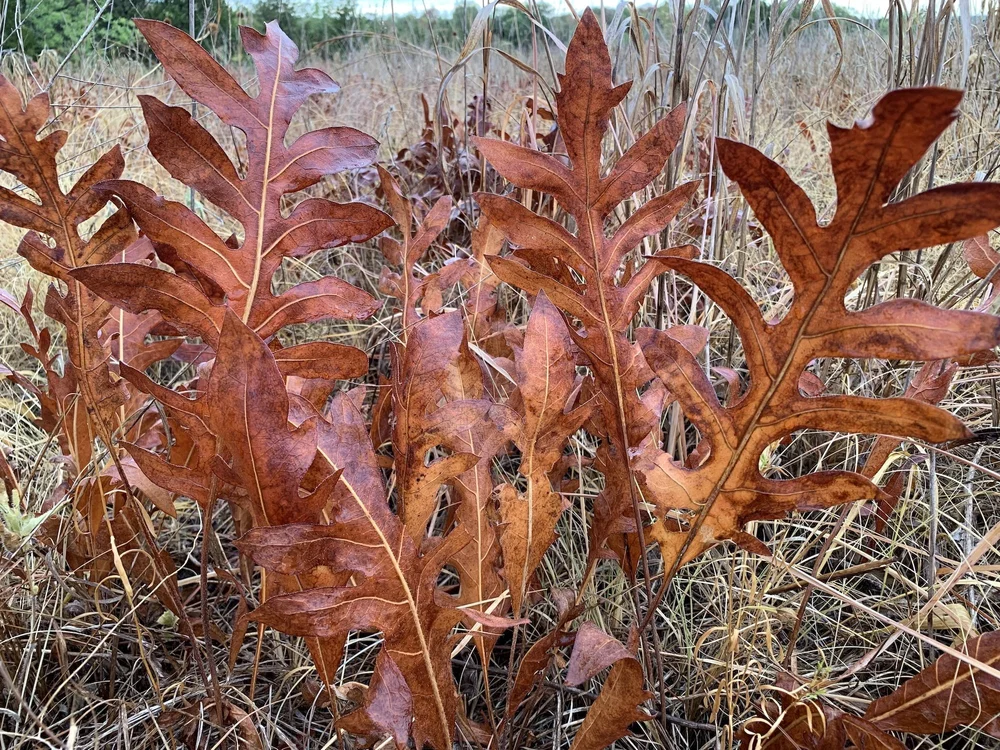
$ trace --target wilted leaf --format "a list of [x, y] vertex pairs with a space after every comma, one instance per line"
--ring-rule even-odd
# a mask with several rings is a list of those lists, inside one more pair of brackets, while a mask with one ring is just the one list
[[582, 608], [576, 604], [574, 592], [567, 589], [553, 589], [550, 596], [557, 606], [557, 617], [555, 627], [532, 644], [521, 659], [507, 699], [505, 722], [509, 726], [521, 704], [535, 686], [544, 676], [553, 656], [554, 649], [570, 645], [575, 639], [576, 634], [566, 632], [567, 627], [581, 612]]
[[317, 445], [316, 425], [310, 420], [289, 431], [289, 399], [280, 370], [274, 356], [259, 338], [232, 313], [228, 312], [221, 334], [216, 360], [208, 383], [209, 426], [231, 457], [232, 471], [248, 494], [248, 504], [255, 526], [270, 526], [295, 522], [319, 522], [325, 504], [323, 496], [300, 497], [299, 488], [315, 458]]
[[362, 706], [340, 719], [337, 726], [353, 734], [374, 739], [378, 739], [387, 734], [392, 737], [397, 747], [405, 749], [409, 736], [413, 713], [411, 694], [404, 677], [386, 649], [379, 651], [374, 672]]
[[642, 668], [635, 656], [618, 641], [590, 622], [583, 624], [577, 633], [566, 679], [568, 685], [577, 686], [593, 678], [601, 671], [610, 666], [610, 671], [598, 697], [587, 713], [583, 723], [575, 736], [571, 750], [601, 750], [617, 740], [629, 734], [628, 727], [633, 723], [653, 718], [638, 708], [653, 695], [644, 690]]
[[[1000, 680], [968, 663], [946, 654], [888, 695], [873, 702], [863, 716], [871, 724], [883, 730], [901, 731], [923, 734], [936, 734], [961, 726], [977, 727], [992, 737], [1000, 738]], [[978, 662], [995, 668], [1000, 666], [1000, 632], [991, 632], [970, 639], [962, 650]]]
[[1000, 262], [1000, 255], [991, 248], [988, 235], [980, 235], [966, 240], [963, 244], [963, 256], [966, 262], [975, 275], [984, 280], [988, 278]]

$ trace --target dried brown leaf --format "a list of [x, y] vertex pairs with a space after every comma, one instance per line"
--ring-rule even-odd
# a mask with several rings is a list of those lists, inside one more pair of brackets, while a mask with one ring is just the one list
[[[659, 174], [681, 135], [685, 110], [680, 106], [658, 122], [606, 171], [602, 169], [602, 144], [612, 110], [623, 100], [631, 84], [613, 85], [610, 55], [595, 14], [586, 11], [567, 50], [565, 73], [559, 77], [557, 122], [569, 156], [569, 167], [559, 158], [501, 140], [475, 138], [475, 144], [499, 173], [518, 187], [548, 193], [573, 217], [577, 230], [575, 236], [553, 220], [538, 216], [513, 199], [484, 195], [477, 196], [483, 212], [517, 249], [513, 258], [492, 258], [492, 270], [503, 280], [533, 295], [543, 290], [551, 302], [581, 323], [582, 331], [576, 338], [597, 380], [602, 431], [607, 440], [600, 462], [606, 485], [598, 504], [603, 506], [592, 527], [592, 553], [599, 554], [613, 529], [641, 522], [639, 498], [628, 465], [630, 451], [648, 435], [655, 421], [638, 397], [638, 390], [652, 378], [640, 351], [625, 335], [655, 276], [666, 268], [661, 257], [650, 259], [629, 280], [620, 279], [624, 260], [645, 237], [663, 230], [692, 195], [698, 183], [685, 184], [653, 200], [622, 223], [609, 239], [604, 227], [612, 211], [623, 201], [650, 184]], [[583, 281], [575, 281], [570, 269]]]
[[590, 622], [583, 624], [577, 633], [566, 679], [567, 684], [573, 686], [580, 685], [610, 666], [610, 671], [598, 697], [587, 713], [586, 718], [574, 738], [571, 750], [600, 750], [629, 734], [628, 728], [632, 723], [649, 720], [653, 717], [638, 708], [653, 695], [643, 689], [642, 667], [631, 652], [618, 641]]
[[117, 180], [102, 182], [102, 196], [115, 195], [126, 205], [162, 260], [188, 279], [166, 280], [163, 275], [118, 265], [92, 271], [81, 279], [99, 294], [134, 313], [156, 308], [170, 321], [212, 343], [222, 323], [221, 302], [266, 341], [287, 325], [331, 318], [360, 320], [372, 314], [379, 305], [369, 294], [333, 276], [302, 283], [276, 295], [271, 288], [274, 278], [284, 258], [302, 258], [320, 250], [366, 240], [392, 225], [390, 218], [375, 208], [359, 203], [343, 204], [316, 198], [303, 199], [286, 216], [281, 199], [316, 184], [325, 175], [370, 164], [376, 153], [377, 141], [355, 130], [335, 127], [309, 131], [289, 144], [286, 136], [293, 116], [310, 96], [336, 92], [339, 87], [323, 72], [310, 68], [295, 70], [298, 49], [273, 21], [263, 35], [248, 27], [240, 28], [243, 44], [256, 66], [261, 93], [252, 98], [199, 44], [171, 24], [142, 19], [136, 23], [164, 67], [186, 93], [246, 135], [246, 174], [240, 175], [216, 139], [182, 107], [169, 106], [148, 95], [140, 98], [150, 135], [149, 149], [170, 174], [193, 188], [243, 225], [243, 241], [229, 246], [184, 204], [168, 201], [139, 183]]
[[526, 328], [523, 345], [515, 354], [517, 383], [523, 406], [519, 435], [515, 442], [521, 452], [520, 474], [526, 479], [526, 490], [520, 493], [508, 484], [500, 488], [499, 509], [502, 526], [500, 541], [503, 550], [505, 575], [509, 583], [514, 613], [519, 613], [531, 577], [554, 540], [556, 523], [568, 504], [553, 488], [550, 475], [562, 456], [567, 439], [579, 429], [590, 415], [591, 403], [570, 410], [572, 397], [576, 394], [575, 373], [576, 348], [560, 314], [541, 291], [537, 297]]
[[[935, 662], [907, 681], [894, 692], [873, 702], [865, 713], [864, 719], [879, 729], [924, 734], [936, 734], [961, 726], [977, 727], [992, 737], [1000, 738], [1000, 680], [983, 672], [975, 666], [945, 653]], [[962, 650], [980, 663], [994, 667], [1000, 664], [1000, 632], [991, 632], [970, 639]]]
[[969, 432], [954, 416], [926, 403], [906, 398], [876, 399], [837, 395], [803, 396], [799, 378], [814, 359], [825, 357], [875, 357], [923, 361], [959, 356], [994, 347], [1000, 340], [1000, 319], [980, 313], [945, 310], [910, 299], [893, 300], [859, 312], [846, 310], [843, 298], [851, 284], [872, 264], [894, 251], [944, 244], [973, 237], [1000, 222], [1000, 186], [975, 183], [946, 186], [894, 203], [888, 202], [897, 183], [954, 118], [959, 92], [931, 88], [894, 91], [876, 105], [871, 119], [848, 130], [830, 126], [831, 158], [839, 199], [833, 220], [820, 226], [810, 200], [779, 166], [751, 147], [719, 140], [718, 151], [725, 172], [738, 183], [759, 221], [768, 230], [796, 292], [792, 306], [781, 320], [768, 323], [751, 297], [724, 271], [708, 264], [680, 258], [666, 258], [662, 262], [695, 282], [731, 317], [740, 334], [750, 376], [749, 390], [733, 403], [723, 406], [698, 362], [671, 338], [651, 331], [641, 337], [647, 359], [709, 443], [711, 453], [694, 469], [679, 466], [666, 454], [647, 451], [636, 465], [647, 499], [657, 504], [658, 526], [652, 531], [671, 570], [725, 538], [758, 552], [765, 549], [741, 530], [746, 521], [777, 517], [792, 509], [805, 510], [878, 497], [878, 489], [862, 476], [843, 471], [821, 472], [786, 481], [761, 476], [759, 458], [766, 447], [797, 430], [809, 429], [918, 438], [932, 442], [968, 437]]

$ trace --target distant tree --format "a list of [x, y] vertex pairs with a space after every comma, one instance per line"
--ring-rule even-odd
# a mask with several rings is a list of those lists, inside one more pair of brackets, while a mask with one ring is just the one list
[[[189, 0], [116, 0], [103, 9], [103, 0], [14, 0], [6, 3], [0, 31], [0, 46], [4, 50], [18, 50], [30, 57], [35, 57], [45, 48], [65, 54], [76, 45], [98, 15], [97, 21], [80, 47], [82, 52], [99, 52], [114, 56], [126, 52], [134, 55], [138, 35], [131, 20], [138, 17], [162, 20], [186, 31], [189, 27]], [[195, 34], [201, 38], [213, 39], [225, 28], [233, 25], [234, 11], [225, 0], [195, 0]]]
[[[339, 53], [366, 43], [372, 32], [393, 34], [407, 43], [426, 48], [439, 47], [455, 50], [463, 45], [482, 6], [478, 2], [459, 0], [452, 12], [431, 11], [419, 14], [398, 14], [393, 18], [360, 13], [356, 0], [310, 0], [293, 4], [284, 0], [259, 0], [253, 5], [229, 0], [195, 0], [194, 27], [196, 38], [217, 57], [226, 60], [241, 60], [244, 54], [238, 36], [238, 27], [245, 24], [261, 30], [266, 23], [275, 19], [304, 53], [318, 47]], [[34, 59], [46, 48], [65, 55], [90, 30], [79, 49], [81, 54], [124, 55], [149, 55], [131, 21], [137, 17], [161, 20], [183, 30], [189, 30], [189, 0], [114, 0], [104, 9], [104, 0], [10, 0], [5, 6], [0, 33], [0, 50], [17, 50]], [[538, 30], [526, 14], [506, 7], [497, 7], [492, 27], [493, 45], [517, 49], [527, 47]], [[536, 20], [564, 40], [568, 40], [576, 23], [570, 14], [557, 14], [546, 2], [539, 2]]]

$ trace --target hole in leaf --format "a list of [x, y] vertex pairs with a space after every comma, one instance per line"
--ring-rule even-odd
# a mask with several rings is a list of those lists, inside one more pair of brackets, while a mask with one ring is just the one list
[[458, 595], [460, 588], [460, 579], [458, 571], [453, 565], [449, 564], [442, 567], [437, 579], [437, 585], [446, 593], [454, 596]]
[[765, 449], [760, 458], [759, 465], [762, 474], [766, 477], [778, 480], [797, 478], [816, 472], [838, 469], [856, 471], [860, 469], [869, 441], [856, 435], [808, 429], [797, 431]]

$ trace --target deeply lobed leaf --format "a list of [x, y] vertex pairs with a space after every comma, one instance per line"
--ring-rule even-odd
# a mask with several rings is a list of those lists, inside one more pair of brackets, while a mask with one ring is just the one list
[[[625, 335], [656, 274], [664, 270], [663, 257], [650, 260], [626, 283], [620, 283], [623, 261], [646, 237], [662, 231], [692, 195], [698, 183], [685, 184], [660, 197], [626, 219], [610, 239], [605, 233], [608, 216], [622, 201], [649, 185], [659, 174], [676, 145], [685, 120], [683, 106], [671, 112], [642, 137], [607, 171], [602, 165], [602, 146], [612, 111], [626, 96], [631, 84], [613, 86], [610, 57], [596, 15], [587, 10], [567, 50], [566, 72], [559, 77], [557, 121], [568, 151], [569, 167], [558, 157], [499, 140], [475, 139], [478, 148], [502, 176], [518, 187], [550, 194], [573, 217], [577, 230], [574, 235], [553, 220], [536, 215], [512, 198], [477, 195], [482, 211], [516, 248], [513, 258], [493, 258], [490, 265], [499, 278], [533, 295], [543, 291], [552, 303], [581, 324], [574, 336], [592, 371], [597, 385], [600, 432], [606, 439], [599, 458], [605, 477], [605, 489], [597, 502], [603, 509], [592, 528], [591, 555], [600, 554], [606, 540], [622, 531], [641, 532], [640, 500], [629, 467], [629, 454], [651, 431], [654, 418], [638, 398], [638, 390], [652, 378], [640, 351]], [[692, 248], [667, 251], [690, 255]]]
[[144, 308], [158, 309], [182, 330], [211, 342], [221, 329], [221, 305], [230, 309], [266, 341], [285, 326], [330, 318], [361, 319], [370, 316], [379, 306], [370, 295], [333, 276], [302, 283], [276, 295], [273, 289], [275, 276], [284, 258], [301, 258], [321, 250], [370, 239], [391, 225], [391, 219], [379, 210], [361, 203], [341, 204], [315, 197], [301, 201], [286, 215], [282, 209], [282, 197], [311, 187], [326, 175], [371, 164], [378, 142], [354, 129], [334, 127], [311, 131], [286, 144], [291, 118], [310, 96], [336, 92], [338, 87], [323, 71], [294, 68], [299, 50], [273, 21], [264, 34], [242, 27], [240, 36], [258, 71], [259, 93], [252, 98], [200, 45], [178, 29], [158, 21], [141, 20], [136, 23], [164, 67], [186, 93], [245, 134], [247, 147], [246, 173], [241, 176], [214, 137], [183, 108], [167, 105], [150, 96], [140, 97], [150, 136], [149, 149], [172, 176], [192, 187], [243, 225], [243, 240], [231, 247], [185, 205], [165, 200], [139, 183], [115, 180], [102, 183], [104, 194], [117, 196], [130, 210], [140, 228], [154, 244], [161, 259], [186, 278], [170, 281], [154, 269], [118, 266], [95, 270], [81, 278], [99, 294], [136, 313]]
[[721, 269], [695, 260], [668, 257], [662, 263], [696, 283], [729, 315], [740, 334], [749, 375], [747, 390], [734, 402], [723, 406], [698, 361], [666, 334], [644, 330], [640, 339], [651, 366], [704, 436], [706, 457], [694, 468], [682, 467], [658, 450], [646, 450], [635, 466], [647, 498], [657, 505], [658, 524], [653, 533], [671, 570], [725, 538], [758, 552], [767, 548], [741, 530], [747, 521], [779, 517], [788, 511], [812, 509], [878, 497], [880, 491], [862, 476], [845, 471], [822, 472], [791, 480], [774, 480], [761, 476], [759, 458], [765, 448], [796, 430], [811, 429], [864, 434], [885, 434], [937, 442], [966, 437], [969, 433], [959, 420], [933, 405], [907, 398], [878, 399], [833, 395], [805, 396], [799, 382], [810, 362], [823, 357], [878, 357], [922, 361], [969, 355], [1000, 343], [1000, 319], [980, 313], [943, 310], [915, 300], [893, 300], [862, 311], [847, 310], [843, 299], [851, 284], [873, 263], [893, 252], [950, 243], [972, 237], [1000, 222], [1000, 186], [972, 183], [934, 190], [896, 203], [887, 203], [894, 186], [953, 118], [960, 94], [942, 88], [893, 91], [875, 107], [871, 121], [846, 130], [831, 126], [831, 161], [840, 199], [832, 221], [820, 226], [810, 200], [779, 166], [751, 147], [720, 140], [719, 158], [774, 241], [775, 249], [795, 288], [791, 309], [779, 321], [767, 322], [748, 293]]

